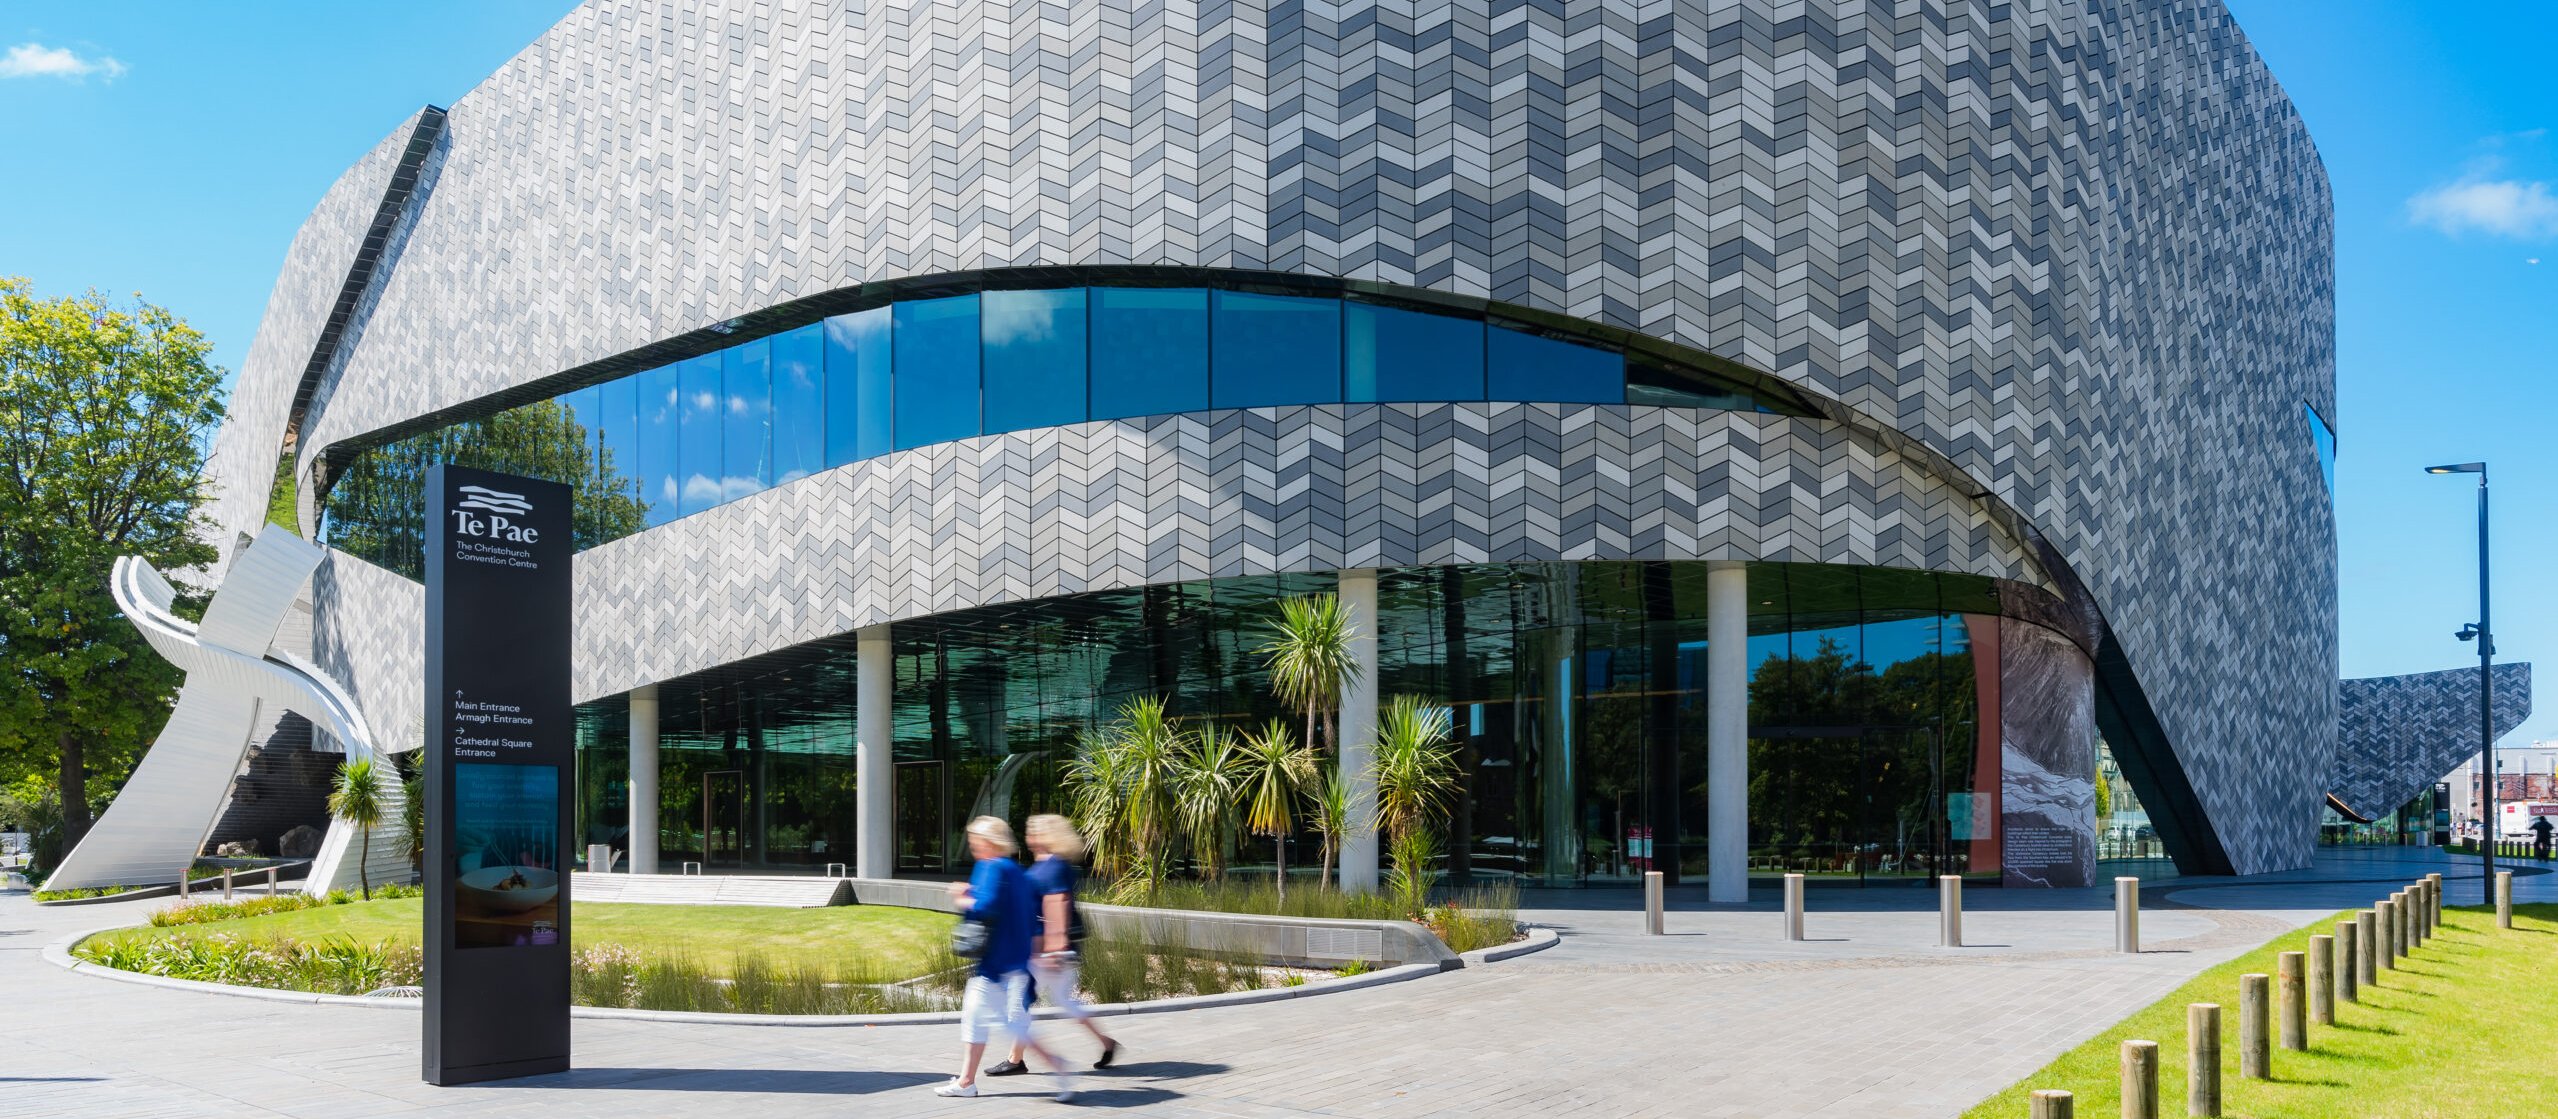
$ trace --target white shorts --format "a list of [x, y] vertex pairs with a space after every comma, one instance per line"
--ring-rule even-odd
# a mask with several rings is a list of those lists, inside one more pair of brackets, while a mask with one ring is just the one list
[[1028, 1041], [1030, 1017], [1027, 1005], [1029, 977], [1027, 971], [1013, 971], [997, 979], [972, 974], [965, 987], [960, 1025], [963, 1043], [982, 1044], [988, 1042], [993, 1031], [1000, 1029], [1015, 1040]]
[[1070, 1018], [1079, 1020], [1091, 1017], [1090, 1007], [1079, 997], [1080, 957], [1071, 954], [1059, 957], [1035, 957], [1034, 965], [1037, 993], [1051, 1005], [1060, 1009]]

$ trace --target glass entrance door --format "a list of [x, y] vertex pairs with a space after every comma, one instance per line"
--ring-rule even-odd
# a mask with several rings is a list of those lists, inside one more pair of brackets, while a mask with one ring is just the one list
[[896, 871], [902, 872], [940, 873], [948, 869], [948, 836], [944, 766], [940, 761], [900, 762], [895, 767], [892, 813], [895, 823]]
[[737, 867], [745, 864], [748, 812], [747, 773], [742, 770], [714, 770], [702, 773], [701, 821], [704, 870], [719, 866]]
[[1931, 729], [1904, 727], [1754, 727], [1750, 744], [1750, 869], [1754, 876], [1769, 877], [1802, 872], [1808, 881], [1858, 884], [1880, 880], [1924, 881], [1949, 864], [1941, 749]]

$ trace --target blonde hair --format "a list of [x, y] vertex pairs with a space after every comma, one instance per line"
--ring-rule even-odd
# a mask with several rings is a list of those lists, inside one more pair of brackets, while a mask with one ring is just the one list
[[1026, 822], [1026, 831], [1033, 843], [1068, 861], [1080, 861], [1085, 854], [1086, 846], [1084, 838], [1067, 817], [1053, 814], [1032, 815]]
[[1004, 819], [994, 816], [980, 816], [973, 819], [966, 827], [966, 835], [986, 839], [1000, 848], [1003, 854], [1010, 856], [1019, 849], [1012, 827]]

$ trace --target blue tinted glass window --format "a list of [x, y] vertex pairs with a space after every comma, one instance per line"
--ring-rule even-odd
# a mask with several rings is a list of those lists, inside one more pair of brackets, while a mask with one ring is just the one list
[[638, 437], [641, 497], [648, 507], [647, 523], [652, 526], [664, 524], [680, 515], [681, 474], [680, 469], [681, 394], [679, 368], [668, 366], [638, 374], [635, 425]]
[[689, 515], [719, 504], [722, 468], [723, 362], [717, 353], [684, 360], [678, 367], [678, 515]]
[[1091, 418], [1109, 419], [1207, 409], [1208, 405], [1208, 292], [1203, 289], [1093, 289], [1092, 297]]
[[1397, 401], [1464, 401], [1485, 399], [1485, 324], [1477, 320], [1430, 314], [1354, 302], [1343, 305], [1345, 400], [1356, 402]]
[[1341, 304], [1335, 300], [1218, 291], [1213, 293], [1211, 395], [1213, 408], [1256, 407], [1341, 402]]
[[[560, 418], [565, 424], [574, 425], [570, 432], [580, 441], [579, 454], [582, 467], [590, 467], [596, 458], [597, 440], [594, 418], [598, 411], [596, 404], [596, 387], [590, 386], [566, 393], [557, 398], [560, 405]], [[583, 476], [583, 475], [558, 480], [582, 485]]]
[[831, 467], [887, 453], [890, 448], [890, 308], [881, 307], [828, 319], [825, 324], [826, 354], [826, 464]]
[[771, 481], [778, 486], [825, 469], [825, 392], [823, 358], [823, 326], [814, 324], [770, 338], [772, 396]]
[[893, 309], [894, 383], [891, 396], [893, 447], [901, 450], [978, 435], [979, 414], [979, 296], [967, 295], [899, 303]]
[[637, 434], [633, 426], [638, 378], [634, 375], [598, 385], [598, 413], [594, 425], [599, 445], [599, 466], [604, 477], [618, 480], [623, 494], [640, 497], [637, 476], [639, 461]]
[[1620, 354], [1498, 327], [1489, 330], [1487, 347], [1488, 399], [1504, 401], [1586, 403], [1625, 403], [1624, 359]]
[[770, 453], [771, 435], [771, 380], [768, 342], [760, 340], [731, 348], [723, 353], [724, 399], [722, 403], [725, 429], [720, 501], [737, 500], [771, 485]]
[[982, 340], [984, 368], [983, 430], [992, 433], [1083, 422], [1087, 417], [1087, 356], [1086, 293], [1082, 288], [1051, 291], [989, 291], [982, 295]]
[[2332, 500], [2335, 490], [2335, 476], [2337, 445], [2333, 430], [2314, 408], [2304, 405], [2314, 446], [2323, 476]]

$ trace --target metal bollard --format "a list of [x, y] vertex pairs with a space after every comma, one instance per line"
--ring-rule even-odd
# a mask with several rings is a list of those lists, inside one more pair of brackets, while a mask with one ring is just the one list
[[2305, 1052], [2308, 1048], [2304, 974], [2305, 954], [2296, 950], [2278, 953], [2279, 1005], [2279, 1039], [2283, 1049]]
[[2338, 921], [2334, 942], [2335, 955], [2332, 998], [2338, 1003], [2358, 1002], [2357, 959], [2358, 924], [2354, 920]]
[[222, 887], [222, 895], [225, 901], [232, 899], [234, 890], [233, 871], [226, 867], [221, 873]]
[[2379, 937], [2375, 950], [2378, 965], [2383, 971], [2396, 968], [2396, 952], [2395, 939], [2397, 926], [2393, 902], [2388, 899], [2382, 899], [2374, 904]]
[[2139, 909], [2140, 878], [2124, 876], [2115, 878], [2115, 926], [2116, 952], [2121, 953], [2138, 954], [2140, 950]]
[[2221, 1009], [2218, 1004], [2195, 1003], [2188, 1006], [2188, 1064], [2187, 1115], [2216, 1117], [2221, 1114]]
[[2495, 888], [2496, 922], [2499, 929], [2512, 929], [2512, 871], [2496, 871]]
[[182, 901], [189, 897], [191, 880], [188, 872], [182, 869], [178, 882], [177, 895]]
[[2357, 913], [2355, 920], [2356, 936], [2355, 953], [2356, 986], [2372, 986], [2378, 983], [2376, 962], [2378, 927], [2375, 911], [2367, 909]]
[[2241, 976], [2240, 1068], [2242, 1077], [2250, 1079], [2270, 1079], [2270, 1047], [2268, 1034], [2269, 1000], [2269, 977], [2262, 973], [2249, 973]]
[[271, 865], [265, 868], [266, 878], [266, 893], [270, 896], [274, 896], [278, 891], [279, 882], [278, 878], [279, 866]]
[[1783, 876], [1784, 938], [1789, 941], [1803, 941], [1805, 937], [1805, 876], [1801, 873], [1788, 873]]
[[2158, 1119], [2159, 1080], [2159, 1056], [2157, 1043], [2149, 1040], [2125, 1040], [2121, 1046], [2121, 1102], [2120, 1113], [2123, 1119]]
[[1665, 905], [1663, 871], [1645, 871], [1644, 879], [1645, 931], [1647, 935], [1664, 935], [1665, 929], [1664, 909]]
[[1962, 923], [1962, 878], [1955, 875], [1943, 875], [1938, 878], [1940, 889], [1940, 947], [1957, 948], [1963, 946]]
[[2048, 1089], [2033, 1090], [2030, 1098], [2029, 1119], [2074, 1119], [2074, 1094], [2068, 1090]]
[[2334, 1026], [2336, 1009], [2335, 958], [2336, 938], [2325, 934], [2313, 934], [2310, 938], [2308, 969], [2309, 1016], [2312, 1023], [2321, 1026]]

